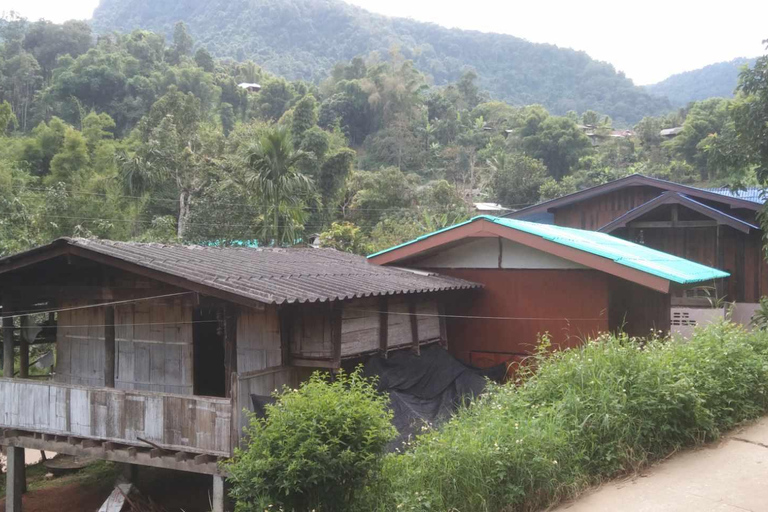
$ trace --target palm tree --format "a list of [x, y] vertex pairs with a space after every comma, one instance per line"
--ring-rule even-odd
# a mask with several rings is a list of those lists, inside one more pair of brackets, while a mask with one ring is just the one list
[[243, 154], [244, 170], [241, 183], [249, 190], [254, 193], [262, 211], [259, 233], [260, 243], [277, 246], [294, 244], [299, 237], [307, 216], [307, 204], [315, 199], [315, 188], [311, 179], [297, 170], [297, 166], [305, 156], [304, 152], [294, 149], [290, 134], [286, 128], [276, 127], [265, 132], [256, 142], [245, 147]]

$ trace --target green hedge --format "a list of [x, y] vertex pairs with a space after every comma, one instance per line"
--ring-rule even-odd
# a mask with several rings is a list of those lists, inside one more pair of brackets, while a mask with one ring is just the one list
[[534, 359], [533, 370], [521, 375], [517, 385], [494, 386], [484, 397], [459, 413], [449, 424], [418, 437], [408, 450], [385, 458], [382, 476], [364, 493], [358, 494], [357, 509], [385, 511], [494, 511], [534, 510], [571, 496], [588, 485], [637, 468], [680, 449], [717, 438], [722, 431], [768, 411], [768, 333], [760, 331], [751, 333], [725, 322], [697, 332], [690, 342], [655, 339], [643, 343], [626, 337], [604, 336], [577, 349], [551, 354], [544, 347]]

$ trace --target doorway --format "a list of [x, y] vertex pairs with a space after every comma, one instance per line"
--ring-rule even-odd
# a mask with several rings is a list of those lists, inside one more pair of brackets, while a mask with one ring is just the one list
[[193, 387], [195, 395], [204, 396], [225, 397], [225, 383], [226, 377], [225, 368], [224, 334], [217, 310], [212, 308], [196, 308], [193, 313], [193, 336], [194, 370]]

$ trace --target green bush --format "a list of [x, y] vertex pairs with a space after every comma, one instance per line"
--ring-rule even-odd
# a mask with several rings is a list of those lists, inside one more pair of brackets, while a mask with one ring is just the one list
[[377, 393], [374, 383], [363, 378], [359, 370], [350, 374], [340, 373], [333, 379], [324, 374], [316, 373], [296, 390], [287, 389], [277, 396], [277, 403], [267, 406], [265, 418], [252, 417], [248, 431], [249, 441], [245, 449], [237, 450], [233, 459], [227, 466], [232, 486], [231, 496], [237, 501], [237, 511], [282, 510], [300, 512], [313, 510], [320, 512], [347, 510], [356, 492], [370, 482], [380, 470], [386, 444], [396, 436], [386, 397]]
[[588, 485], [637, 468], [681, 448], [716, 438], [724, 430], [768, 411], [768, 333], [761, 331], [750, 333], [727, 322], [698, 331], [689, 342], [655, 339], [643, 342], [623, 336], [604, 336], [579, 348], [552, 354], [544, 348], [534, 358], [533, 370], [521, 375], [517, 384], [493, 386], [489, 392], [462, 411], [444, 427], [419, 436], [406, 452], [386, 457], [382, 477], [358, 496], [358, 510], [401, 511], [494, 511], [535, 510], [571, 496]]

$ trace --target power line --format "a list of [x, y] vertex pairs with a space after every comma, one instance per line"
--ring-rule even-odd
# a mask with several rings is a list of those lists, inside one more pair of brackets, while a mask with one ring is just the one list
[[419, 313], [384, 311], [355, 308], [349, 308], [349, 310], [379, 314], [424, 317], [446, 318], [467, 319], [490, 320], [515, 320], [538, 321], [587, 321], [606, 320], [606, 317], [585, 318], [533, 317], [513, 317], [491, 316], [469, 315], [457, 315], [441, 314]]
[[[178, 199], [153, 196], [141, 196], [79, 191], [64, 189], [67, 194], [78, 195], [96, 196], [108, 198], [112, 197], [119, 198], [165, 202], [176, 204], [178, 203]], [[243, 206], [256, 208], [266, 206], [273, 206], [270, 204], [258, 204], [222, 201], [218, 201], [217, 205], [236, 206]], [[388, 211], [392, 209], [407, 209], [412, 207], [371, 208], [353, 208], [349, 208], [356, 211]], [[51, 188], [35, 187], [18, 187], [17, 190], [21, 191], [25, 190], [43, 192], [47, 192], [55, 189]], [[519, 203], [507, 205], [510, 208], [523, 207], [530, 206], [535, 203]], [[294, 196], [310, 199], [318, 197], [314, 195], [302, 195]], [[450, 209], [450, 206], [440, 207], [415, 207], [418, 208], [443, 208]], [[304, 208], [312, 210], [312, 206]], [[334, 208], [344, 208], [339, 206]]]
[[26, 316], [30, 316], [34, 314], [47, 314], [64, 312], [78, 310], [96, 308], [115, 305], [126, 304], [159, 299], [191, 294], [195, 292], [190, 291], [186, 292], [182, 292], [141, 298], [107, 302], [103, 303], [80, 306], [41, 311], [13, 312], [14, 314], [1, 316], [0, 319], [4, 319], [8, 318], [13, 319]]
[[[189, 221], [186, 225], [191, 226], [226, 227], [248, 227], [253, 228], [254, 226], [281, 227], [293, 226], [314, 227], [323, 227], [328, 224], [306, 224], [296, 223], [276, 224], [255, 222], [246, 224], [221, 222], [211, 223], [202, 223]], [[37, 217], [51, 219], [65, 219], [77, 221], [104, 222], [142, 223], [146, 224], [155, 222], [155, 220], [139, 219], [121, 219], [98, 217], [87, 217], [59, 215], [31, 215]], [[8, 214], [0, 214], [0, 218], [12, 218], [15, 216]], [[366, 224], [357, 223], [358, 226], [365, 225], [370, 226], [372, 223]]]
[[199, 320], [195, 321], [162, 322], [148, 323], [101, 324], [92, 324], [70, 325], [41, 326], [39, 327], [48, 328], [63, 328], [74, 329], [78, 328], [113, 327], [124, 327], [147, 326], [190, 325], [208, 323], [219, 323], [219, 320]]
[[[576, 321], [595, 321], [606, 320], [606, 317], [584, 318], [533, 317], [512, 317], [490, 316], [417, 313], [397, 312], [372, 310], [356, 308], [348, 308], [352, 311], [365, 312], [379, 314], [424, 317], [481, 320], [527, 321], [563, 321], [567, 322]], [[62, 328], [78, 329], [76, 328], [115, 327], [148, 326], [189, 325], [208, 323], [219, 323], [219, 320], [199, 320], [197, 321], [159, 322], [147, 323], [99, 324], [81, 324], [41, 326], [36, 326], [45, 329]], [[68, 308], [49, 312], [66, 311], [80, 308]], [[110, 304], [109, 303], [90, 306], [91, 307], [102, 307]]]

